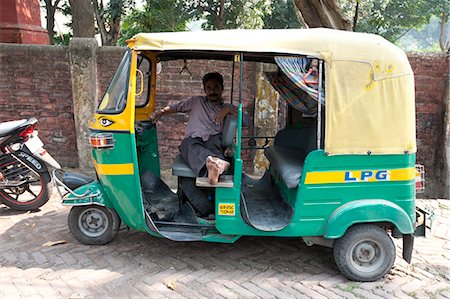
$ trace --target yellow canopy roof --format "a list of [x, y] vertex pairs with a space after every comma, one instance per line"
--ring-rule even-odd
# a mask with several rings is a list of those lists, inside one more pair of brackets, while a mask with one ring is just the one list
[[326, 114], [326, 126], [325, 151], [331, 154], [397, 154], [416, 151], [415, 128], [414, 78], [406, 53], [380, 36], [369, 34], [319, 28], [313, 29], [265, 30], [233, 30], [157, 33], [141, 33], [134, 36], [129, 42], [129, 47], [135, 50], [169, 51], [180, 50], [202, 50], [240, 52], [266, 52], [297, 55], [310, 55], [325, 60]]

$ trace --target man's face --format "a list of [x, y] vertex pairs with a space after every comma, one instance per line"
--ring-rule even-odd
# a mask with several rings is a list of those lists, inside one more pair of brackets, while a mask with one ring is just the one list
[[219, 101], [222, 97], [222, 95], [223, 89], [221, 85], [218, 81], [214, 79], [209, 79], [211, 80], [206, 81], [204, 85], [204, 88], [206, 95], [210, 101], [214, 102]]

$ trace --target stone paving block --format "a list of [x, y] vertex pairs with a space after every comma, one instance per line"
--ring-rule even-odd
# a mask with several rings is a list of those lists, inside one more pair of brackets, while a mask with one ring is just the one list
[[330, 290], [328, 290], [320, 286], [315, 285], [311, 287], [312, 289], [313, 290], [319, 293], [327, 298], [331, 298], [336, 299], [344, 298], [335, 293]]
[[[176, 292], [180, 295], [186, 298], [208, 298], [202, 295], [196, 290], [185, 285], [179, 282], [176, 282], [173, 285], [175, 293]], [[151, 295], [152, 294], [147, 294], [147, 296]]]
[[395, 298], [393, 294], [386, 291], [382, 288], [376, 288], [378, 289], [374, 289], [373, 292], [374, 294], [384, 298], [389, 299]]
[[305, 295], [311, 298], [317, 299], [321, 298], [320, 299], [326, 298], [326, 297], [317, 292], [310, 288], [305, 286], [300, 283], [294, 283], [290, 286], [292, 287], [299, 291], [300, 293]]
[[439, 291], [448, 290], [450, 289], [450, 282], [437, 282], [439, 283], [429, 284], [422, 289], [424, 291], [427, 293], [432, 294], [434, 294]]
[[275, 296], [264, 290], [260, 288], [256, 285], [251, 282], [248, 281], [241, 284], [241, 286], [247, 289], [258, 296], [265, 299], [274, 298], [275, 298]]
[[314, 275], [304, 279], [302, 282], [302, 284], [308, 287], [312, 286], [313, 285], [318, 285], [321, 281], [325, 280], [330, 277], [331, 277], [331, 275], [327, 273], [324, 273], [320, 274]]
[[210, 281], [212, 282], [208, 282], [206, 285], [210, 288], [216, 293], [226, 298], [232, 299], [236, 299], [239, 298], [237, 294], [232, 291], [224, 286], [214, 281]]
[[206, 284], [202, 284], [196, 281], [192, 281], [188, 283], [190, 284], [185, 285], [188, 286], [190, 288], [195, 290], [203, 296], [209, 299], [212, 298], [223, 298], [222, 296], [214, 292], [213, 290], [209, 289]]
[[206, 283], [210, 281], [212, 281], [225, 275], [229, 276], [227, 275], [230, 273], [225, 270], [221, 269], [222, 270], [218, 270], [211, 272], [202, 273], [201, 276], [197, 276], [196, 281], [198, 281], [200, 283]]
[[414, 298], [413, 294], [407, 294], [400, 290], [396, 290], [395, 292], [394, 290], [394, 294], [395, 298], [405, 299], [409, 299]]
[[341, 289], [335, 287], [335, 288], [332, 289], [332, 293], [333, 292], [337, 294], [341, 297], [348, 299], [356, 299], [359, 297], [356, 297], [353, 293], [341, 290]]
[[401, 286], [401, 290], [407, 294], [415, 292], [422, 287], [425, 283], [426, 282], [416, 279], [413, 280]]
[[231, 290], [237, 294], [239, 298], [258, 298], [258, 296], [252, 292], [244, 288], [238, 284], [233, 281], [227, 280], [217, 280], [218, 283], [223, 285], [230, 290]]
[[319, 282], [319, 285], [326, 289], [328, 289], [338, 284], [348, 281], [343, 275], [339, 274], [340, 275], [330, 276], [332, 277], [327, 277]]
[[272, 286], [266, 281], [265, 282], [261, 282], [258, 286], [263, 289], [269, 293], [273, 295], [277, 298], [293, 298], [289, 293], [285, 293], [282, 289], [283, 288], [276, 288]]
[[356, 295], [358, 297], [366, 299], [383, 299], [384, 297], [374, 294], [371, 292], [370, 292], [367, 290], [359, 288], [356, 288], [352, 290], [352, 294]]
[[173, 269], [167, 269], [165, 270], [160, 272], [152, 275], [148, 275], [150, 276], [146, 278], [145, 277], [144, 282], [150, 285], [160, 282], [166, 277], [170, 275], [175, 274], [177, 271]]

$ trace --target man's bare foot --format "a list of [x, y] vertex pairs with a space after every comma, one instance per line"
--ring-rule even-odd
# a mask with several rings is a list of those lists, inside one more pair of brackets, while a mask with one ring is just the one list
[[208, 172], [208, 179], [210, 184], [215, 185], [218, 183], [218, 179], [220, 174], [220, 168], [212, 156], [208, 156], [206, 161], [206, 165]]
[[230, 167], [230, 163], [221, 159], [216, 157], [208, 156], [207, 160], [206, 161], [206, 166], [208, 170], [208, 179], [210, 184], [215, 185], [218, 183], [219, 176], [226, 171]]

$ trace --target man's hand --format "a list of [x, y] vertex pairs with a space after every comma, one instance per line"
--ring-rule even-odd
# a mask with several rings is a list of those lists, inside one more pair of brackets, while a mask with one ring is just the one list
[[222, 108], [219, 112], [218, 111], [214, 117], [214, 123], [218, 124], [222, 124], [223, 121], [228, 114], [230, 114], [230, 108], [228, 107], [224, 107], [226, 108]]
[[150, 116], [150, 120], [154, 123], [156, 123], [160, 118], [162, 116], [166, 114], [170, 114], [174, 113], [170, 106], [167, 106], [159, 110]]
[[163, 113], [162, 109], [154, 113], [150, 116], [150, 120], [154, 123], [156, 123], [160, 118], [163, 114]]

